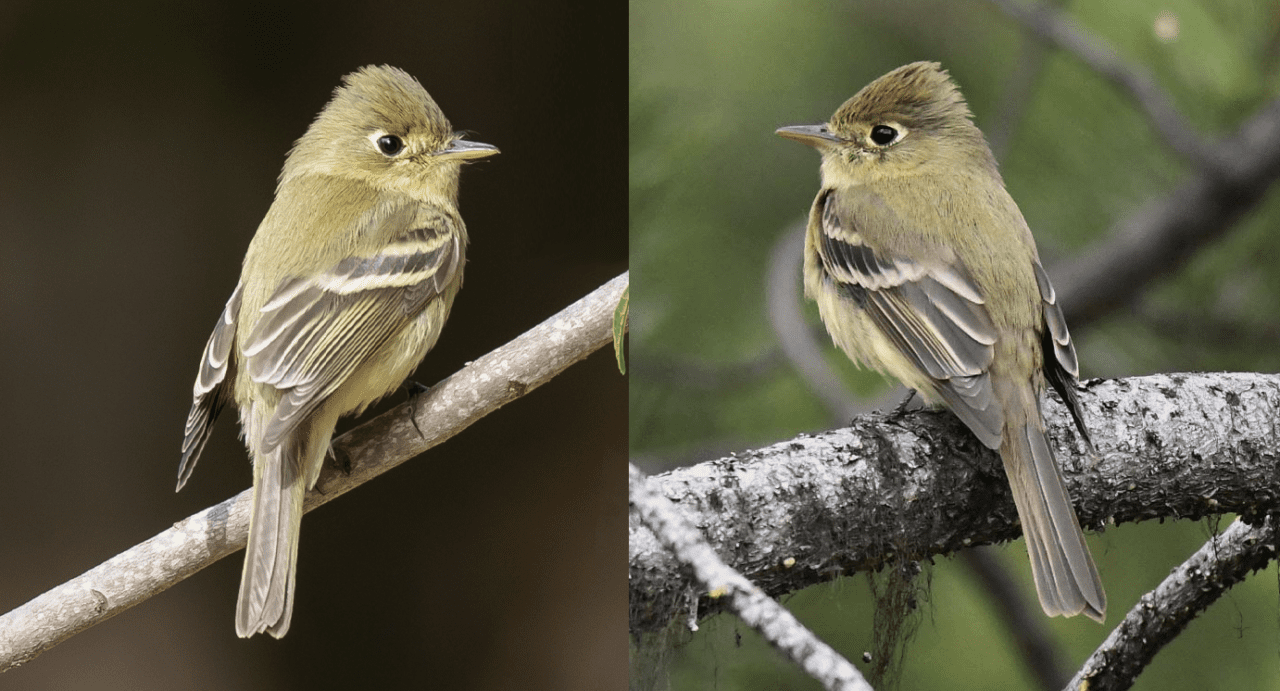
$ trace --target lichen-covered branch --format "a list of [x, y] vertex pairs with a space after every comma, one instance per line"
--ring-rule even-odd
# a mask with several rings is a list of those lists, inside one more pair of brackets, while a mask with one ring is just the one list
[[709, 592], [778, 650], [826, 688], [839, 691], [871, 691], [871, 687], [853, 665], [805, 627], [787, 610], [722, 561], [701, 535], [666, 498], [662, 497], [635, 466], [631, 465], [629, 471], [629, 501], [633, 519], [648, 527], [666, 549], [670, 550], [685, 565], [702, 592]]
[[[1021, 532], [998, 458], [979, 444], [949, 412], [924, 411], [899, 415], [865, 415], [844, 428], [665, 473], [649, 479], [697, 525], [722, 559], [774, 597], [843, 574], [878, 569], [899, 552], [913, 560], [951, 553], [969, 546], [1012, 540]], [[1086, 382], [1079, 392], [1097, 455], [1090, 458], [1057, 399], [1046, 401], [1046, 417], [1080, 520], [1087, 529], [1154, 518], [1194, 518], [1228, 512], [1257, 517], [1274, 508], [1280, 495], [1278, 420], [1280, 416], [1280, 375], [1216, 373], [1162, 375]], [[636, 632], [662, 628], [682, 611], [690, 583], [679, 564], [648, 530], [633, 521], [630, 530], [630, 627]], [[704, 615], [720, 608], [704, 596], [698, 610]]]
[[1252, 572], [1267, 567], [1277, 554], [1275, 516], [1253, 525], [1237, 519], [1221, 534], [1213, 537], [1189, 559], [1176, 569], [1153, 591], [1143, 596], [1064, 688], [1069, 689], [1087, 688], [1091, 691], [1118, 691], [1129, 688], [1158, 651], [1174, 639], [1191, 621], [1229, 589]]

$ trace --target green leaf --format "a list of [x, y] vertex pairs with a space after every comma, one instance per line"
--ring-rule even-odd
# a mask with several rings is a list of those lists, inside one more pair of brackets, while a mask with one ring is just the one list
[[629, 311], [629, 283], [624, 289], [614, 313], [612, 329], [615, 352], [621, 374], [626, 375], [626, 365], [624, 353], [624, 338], [628, 329]]

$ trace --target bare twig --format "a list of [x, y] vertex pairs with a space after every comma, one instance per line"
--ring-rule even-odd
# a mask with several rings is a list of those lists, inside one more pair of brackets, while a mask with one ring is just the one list
[[1214, 143], [1208, 142], [1191, 127], [1173, 105], [1171, 100], [1144, 68], [1121, 59], [1114, 48], [1081, 27], [1066, 13], [1039, 2], [1023, 2], [1016, 0], [992, 0], [992, 3], [1039, 38], [1072, 54], [1100, 75], [1133, 95], [1134, 99], [1147, 114], [1153, 125], [1173, 149], [1203, 169], [1216, 171], [1225, 165], [1225, 158]]
[[772, 248], [766, 277], [768, 313], [771, 326], [785, 356], [792, 364], [813, 393], [822, 400], [835, 424], [841, 424], [862, 410], [842, 384], [840, 376], [825, 359], [824, 352], [805, 320], [802, 308], [803, 302], [800, 292], [802, 262], [806, 220], [790, 227], [780, 236]]
[[1097, 691], [1116, 691], [1129, 688], [1158, 651], [1171, 641], [1197, 616], [1231, 587], [1245, 578], [1250, 572], [1265, 568], [1277, 555], [1275, 519], [1269, 518], [1253, 526], [1238, 519], [1221, 534], [1211, 539], [1173, 572], [1153, 591], [1143, 596], [1064, 688]]
[[1168, 195], [1153, 202], [1117, 223], [1106, 239], [1051, 271], [1069, 322], [1078, 329], [1136, 296], [1142, 287], [1159, 277], [1174, 271], [1203, 246], [1225, 234], [1233, 225], [1262, 201], [1280, 173], [1280, 99], [1262, 108], [1229, 138], [1210, 142], [1196, 132], [1184, 119], [1145, 69], [1121, 60], [1114, 49], [1077, 25], [1067, 14], [1037, 2], [992, 0], [993, 4], [1042, 39], [1066, 51], [1131, 94], [1169, 145], [1197, 166], [1195, 172]]
[[[333, 440], [336, 451], [352, 462], [349, 476], [326, 467], [315, 490], [307, 494], [305, 509], [309, 511], [457, 434], [476, 420], [537, 387], [611, 341], [611, 316], [629, 276], [623, 274], [519, 337], [470, 364], [409, 403], [405, 403]], [[244, 546], [246, 541], [251, 490], [187, 518], [163, 532], [0, 617], [0, 672], [24, 663], [66, 639], [141, 602]], [[408, 414], [414, 409], [420, 436]]]
[[1012, 74], [1004, 80], [1004, 86], [999, 103], [989, 125], [983, 127], [992, 151], [998, 161], [1004, 160], [1030, 99], [1031, 94], [1041, 74], [1052, 49], [1047, 43], [1023, 36], [1019, 56], [1012, 66]]
[[1225, 175], [1203, 171], [1194, 173], [1163, 198], [1153, 201], [1116, 224], [1107, 238], [1068, 261], [1057, 264], [1050, 270], [1068, 321], [1074, 330], [1135, 298], [1147, 284], [1174, 271], [1206, 245], [1225, 234], [1264, 199], [1280, 173], [1280, 100], [1275, 100], [1249, 119], [1228, 142], [1237, 153]]
[[800, 623], [792, 614], [720, 559], [699, 533], [657, 489], [649, 484], [641, 472], [632, 464], [629, 470], [629, 499], [631, 508], [641, 523], [649, 528], [662, 544], [691, 572], [701, 591], [722, 602], [771, 644], [827, 689], [846, 691], [873, 691], [855, 667]]
[[633, 354], [631, 362], [634, 376], [649, 381], [686, 390], [719, 391], [731, 390], [754, 385], [777, 372], [785, 364], [780, 350], [769, 350], [749, 360], [725, 363], [715, 363], [688, 358], [684, 359], [640, 354]]
[[1040, 688], [1049, 691], [1059, 689], [1067, 678], [1067, 670], [1062, 666], [1060, 652], [1051, 639], [1045, 623], [1049, 620], [1044, 616], [1037, 605], [1031, 604], [1035, 597], [1016, 583], [1005, 566], [1000, 564], [992, 548], [983, 547], [964, 551], [961, 555], [962, 562], [973, 571], [994, 605], [994, 610], [1001, 618], [1005, 629], [1018, 647], [1024, 660]]

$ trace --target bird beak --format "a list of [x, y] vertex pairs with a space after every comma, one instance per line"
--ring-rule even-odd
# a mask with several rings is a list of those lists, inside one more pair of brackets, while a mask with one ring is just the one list
[[835, 144], [841, 144], [844, 140], [830, 131], [825, 123], [817, 125], [808, 125], [786, 126], [777, 129], [775, 133], [781, 136], [816, 148], [823, 149]]
[[494, 145], [466, 140], [459, 137], [455, 139], [445, 148], [439, 151], [435, 155], [450, 158], [465, 160], [482, 158], [497, 154], [500, 152]]

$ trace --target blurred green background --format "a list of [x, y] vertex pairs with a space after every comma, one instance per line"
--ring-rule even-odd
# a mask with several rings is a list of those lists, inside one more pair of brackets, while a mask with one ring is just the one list
[[[821, 122], [864, 84], [895, 67], [916, 60], [939, 60], [955, 77], [999, 157], [1007, 186], [1031, 225], [1047, 269], [1109, 238], [1113, 226], [1148, 202], [1168, 194], [1191, 168], [1170, 149], [1126, 93], [1109, 84], [1071, 55], [1041, 46], [994, 5], [975, 1], [834, 2], [767, 0], [646, 1], [630, 3], [630, 185], [633, 368], [630, 389], [631, 455], [650, 473], [836, 426], [840, 422], [782, 355], [768, 316], [770, 253], [804, 217], [819, 185], [816, 153], [772, 134], [779, 125]], [[1280, 239], [1280, 195], [1273, 193], [1234, 227], [1098, 320], [1072, 324], [1084, 377], [1120, 377], [1167, 371], [1280, 369]], [[1120, 3], [1090, 0], [1060, 6], [1088, 31], [1115, 47], [1121, 57], [1150, 71], [1188, 121], [1206, 135], [1224, 136], [1280, 93], [1280, 5], [1275, 2], [1148, 0]], [[1135, 689], [1280, 689], [1277, 655], [1277, 575], [1274, 565], [1231, 591], [1154, 660]], [[1028, 688], [1033, 683], [969, 571], [949, 558], [932, 569], [932, 600], [904, 665], [900, 688]], [[732, 618], [721, 615], [681, 645], [634, 655], [632, 675], [680, 689], [817, 688]], [[1186, 522], [1126, 524], [1089, 539], [1110, 598], [1111, 624], [1206, 540], [1215, 524]], [[870, 648], [870, 598], [860, 575], [793, 595], [784, 604], [853, 661]], [[898, 400], [881, 376], [855, 370], [821, 332], [819, 344], [847, 390], [875, 407]], [[1085, 619], [1045, 621], [1069, 668], [1083, 659], [1110, 631]], [[1022, 541], [995, 549], [1036, 606]], [[798, 285], [800, 255], [787, 255], [780, 269]], [[812, 328], [820, 329], [813, 305], [792, 303]]]

